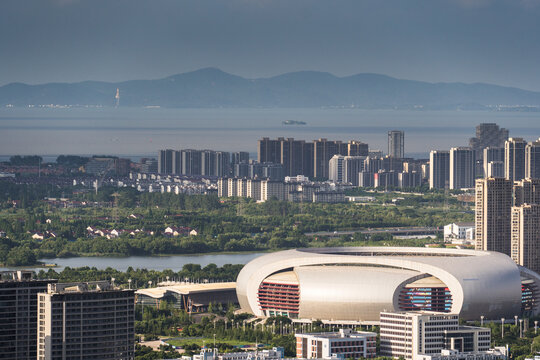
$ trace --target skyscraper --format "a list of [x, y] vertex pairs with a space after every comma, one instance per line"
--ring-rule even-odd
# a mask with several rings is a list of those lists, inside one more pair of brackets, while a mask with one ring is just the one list
[[520, 206], [524, 204], [540, 204], [540, 179], [524, 179], [520, 181], [514, 182], [514, 197], [513, 206]]
[[163, 174], [171, 174], [173, 169], [173, 150], [168, 149], [166, 150], [160, 150], [158, 156], [158, 173]]
[[[504, 154], [505, 152], [504, 147], [488, 147], [483, 149], [483, 177], [494, 177], [489, 175], [488, 174], [488, 167], [490, 162], [504, 162]], [[504, 169], [502, 175], [504, 178]]]
[[522, 180], [525, 176], [525, 148], [527, 144], [522, 138], [509, 138], [505, 143], [505, 178], [514, 181]]
[[368, 156], [369, 152], [369, 148], [368, 144], [358, 141], [353, 140], [349, 141], [347, 145], [348, 149], [348, 156]]
[[393, 130], [388, 132], [388, 156], [396, 158], [404, 158], [404, 131]]
[[475, 248], [479, 250], [496, 251], [511, 256], [511, 219], [512, 197], [512, 181], [502, 178], [485, 178], [476, 180], [475, 208], [476, 240]]
[[472, 148], [460, 147], [450, 149], [450, 163], [449, 168], [450, 172], [449, 177], [449, 188], [453, 189], [474, 188], [475, 172], [475, 155]]
[[525, 178], [540, 178], [540, 139], [535, 141], [527, 144], [525, 150]]
[[449, 157], [450, 159], [449, 151], [434, 150], [430, 152], [430, 164], [429, 168], [430, 172], [430, 176], [429, 180], [430, 184], [430, 189], [444, 189], [448, 185], [449, 179]]
[[346, 144], [344, 144], [340, 141], [330, 141], [324, 138], [320, 138], [322, 139], [314, 140], [314, 177], [321, 179], [328, 179], [329, 173], [329, 162], [332, 157], [337, 154], [342, 155], [347, 155], [348, 149]]
[[329, 180], [340, 183], [343, 182], [343, 164], [345, 156], [341, 155], [335, 155], [330, 159], [329, 164]]
[[476, 137], [470, 139], [469, 145], [475, 152], [477, 167], [476, 171], [479, 176], [483, 176], [483, 149], [487, 147], [497, 147], [501, 148], [504, 147], [504, 143], [508, 138], [509, 133], [507, 129], [501, 128], [495, 123], [481, 123], [476, 128]]
[[116, 290], [107, 280], [97, 282], [58, 284], [49, 284], [47, 291], [37, 294], [39, 314], [39, 328], [37, 336], [39, 347], [37, 360], [84, 359], [88, 358], [122, 360], [134, 358], [134, 290]]
[[511, 245], [511, 258], [518, 264], [536, 272], [540, 274], [540, 205], [536, 204], [527, 204], [520, 206], [516, 206], [512, 208], [512, 222]]
[[33, 279], [33, 272], [27, 271], [2, 271], [0, 277], [0, 358], [12, 360], [35, 360], [37, 356], [37, 341], [38, 317], [37, 294], [46, 290], [48, 284], [56, 282], [58, 280], [37, 280]]
[[349, 183], [355, 186], [359, 186], [359, 173], [363, 171], [364, 161], [367, 158], [364, 156], [345, 156], [343, 162], [343, 182]]
[[258, 163], [281, 163], [281, 142], [285, 138], [278, 138], [277, 140], [273, 140], [265, 137], [258, 141]]

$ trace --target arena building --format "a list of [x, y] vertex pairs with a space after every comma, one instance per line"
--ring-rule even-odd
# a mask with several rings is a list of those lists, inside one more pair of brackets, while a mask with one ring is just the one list
[[238, 300], [242, 310], [261, 317], [277, 315], [284, 315], [294, 319], [305, 320], [319, 319], [326, 322], [371, 324], [379, 322], [379, 314], [384, 311], [432, 311], [457, 314], [463, 319], [468, 320], [512, 318], [516, 315], [537, 315], [540, 311], [540, 275], [516, 264], [506, 255], [495, 252], [451, 249], [386, 247], [349, 247], [345, 248], [316, 248], [287, 250], [261, 256], [248, 263], [238, 275], [236, 287]]

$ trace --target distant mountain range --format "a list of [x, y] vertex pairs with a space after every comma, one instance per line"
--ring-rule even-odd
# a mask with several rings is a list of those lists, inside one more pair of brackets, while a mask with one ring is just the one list
[[0, 87], [0, 106], [54, 105], [88, 105], [115, 106], [116, 88], [120, 90], [120, 106], [138, 107], [153, 106], [176, 108], [297, 107], [354, 107], [372, 109], [396, 108], [401, 109], [484, 109], [532, 111], [540, 110], [540, 93], [516, 88], [479, 83], [432, 83], [398, 79], [383, 75], [366, 73], [343, 77], [339, 77], [323, 72], [304, 71], [290, 73], [268, 78], [248, 79], [227, 73], [215, 68], [207, 68], [155, 80], [135, 80], [116, 83], [89, 81], [74, 83], [51, 83], [36, 85], [13, 83]]

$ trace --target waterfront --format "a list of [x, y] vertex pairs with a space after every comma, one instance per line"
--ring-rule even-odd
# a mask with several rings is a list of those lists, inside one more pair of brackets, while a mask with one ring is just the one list
[[[423, 157], [432, 149], [447, 149], [451, 147], [468, 145], [469, 138], [475, 136], [475, 126], [484, 122], [494, 122], [510, 130], [510, 136], [521, 136], [529, 141], [535, 139], [540, 130], [540, 113], [536, 112], [373, 110], [348, 108], [268, 109], [202, 109], [78, 108], [52, 109], [40, 108], [1, 108], [0, 113], [0, 155], [30, 155], [77, 154], [81, 155], [104, 154], [130, 156], [156, 156], [158, 150], [166, 148], [176, 149], [187, 148], [233, 151], [249, 151], [252, 157], [256, 156], [257, 140], [264, 136], [272, 138], [280, 136], [308, 140], [323, 137], [334, 140], [360, 140], [368, 143], [372, 149], [387, 150], [387, 130], [397, 129], [405, 131], [405, 151], [408, 156]], [[306, 125], [282, 125], [283, 120], [304, 121]]]
[[[51, 268], [57, 271], [61, 271], [66, 267], [74, 268], [87, 266], [101, 269], [105, 269], [109, 267], [121, 271], [126, 271], [129, 267], [152, 270], [162, 271], [166, 269], [170, 269], [176, 272], [181, 270], [184, 265], [192, 263], [201, 265], [203, 267], [209, 264], [213, 263], [220, 267], [226, 264], [244, 264], [265, 253], [225, 253], [221, 254], [176, 255], [159, 257], [143, 256], [117, 257], [77, 257], [67, 258], [41, 259], [40, 261], [46, 264], [56, 264], [57, 266]], [[0, 271], [9, 269], [0, 267]], [[43, 268], [34, 268], [38, 271]]]

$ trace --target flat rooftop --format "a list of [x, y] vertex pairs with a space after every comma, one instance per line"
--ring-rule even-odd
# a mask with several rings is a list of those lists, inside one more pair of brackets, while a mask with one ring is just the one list
[[182, 295], [188, 295], [198, 293], [226, 291], [236, 290], [236, 282], [207, 283], [199, 284], [189, 284], [175, 283], [171, 282], [171, 285], [166, 285], [153, 288], [141, 289], [137, 290], [136, 294], [148, 296], [154, 298], [161, 298], [168, 292], [173, 292]]

